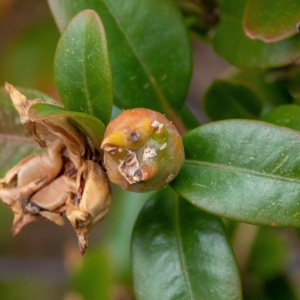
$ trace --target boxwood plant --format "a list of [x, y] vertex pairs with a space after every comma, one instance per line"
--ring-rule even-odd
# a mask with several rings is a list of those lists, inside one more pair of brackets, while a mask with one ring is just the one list
[[[81, 271], [73, 279], [73, 288], [89, 299], [111, 299], [111, 287], [120, 284], [134, 290], [135, 298], [141, 300], [195, 299], [212, 300], [265, 299], [298, 299], [285, 263], [286, 246], [281, 239], [283, 231], [275, 231], [273, 227], [300, 227], [300, 69], [296, 61], [300, 58], [300, 38], [299, 34], [300, 4], [298, 0], [279, 1], [261, 0], [125, 0], [47, 0], [61, 35], [56, 51], [54, 65], [55, 80], [60, 102], [38, 91], [6, 84], [0, 92], [1, 100], [0, 166], [3, 177], [0, 181], [0, 198], [14, 213], [12, 233], [16, 234], [29, 222], [48, 219], [60, 225], [64, 223], [64, 214], [71, 223], [78, 237], [80, 253], [84, 253], [88, 245], [88, 236], [92, 227], [107, 214], [108, 227], [101, 250], [88, 249]], [[202, 126], [185, 103], [192, 73], [191, 37], [200, 39], [213, 47], [214, 51], [235, 67], [211, 84], [202, 99], [202, 106], [211, 122]], [[129, 238], [131, 242], [131, 268], [129, 264]], [[115, 209], [109, 210], [110, 202], [117, 203]], [[93, 271], [97, 265], [101, 266], [99, 271]]]

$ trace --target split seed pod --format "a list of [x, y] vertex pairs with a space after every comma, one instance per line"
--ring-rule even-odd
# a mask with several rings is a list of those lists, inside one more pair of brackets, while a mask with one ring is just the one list
[[[14, 214], [14, 217], [12, 229], [12, 234], [15, 236], [20, 229], [20, 223], [23, 223], [24, 211], [24, 202], [35, 192], [39, 190], [51, 182], [59, 173], [62, 167], [63, 163], [60, 153], [62, 146], [61, 142], [57, 141], [49, 146], [47, 154], [38, 154], [27, 157], [20, 161], [17, 165], [7, 172], [4, 178], [0, 180], [0, 198], [3, 202], [5, 204], [10, 207]], [[37, 218], [30, 218], [26, 217], [27, 223], [33, 221]]]
[[80, 251], [83, 255], [88, 245], [87, 239], [89, 235], [91, 228], [108, 213], [111, 202], [111, 192], [107, 177], [103, 169], [99, 165], [92, 161], [88, 160], [85, 167], [81, 170], [79, 170], [77, 180], [77, 189], [76, 194], [70, 194], [66, 204], [66, 215], [73, 227], [78, 237]]
[[184, 161], [184, 151], [182, 139], [175, 126], [160, 113], [148, 109], [140, 108], [135, 109], [126, 110], [108, 124], [101, 147], [104, 151], [104, 163], [110, 180], [124, 189], [137, 192], [145, 192], [160, 189], [171, 181], [178, 173]]
[[[15, 235], [27, 224], [34, 221], [47, 219], [59, 225], [65, 224], [62, 216], [66, 215], [73, 227], [78, 237], [80, 252], [84, 253], [88, 245], [87, 239], [93, 225], [105, 216], [108, 211], [111, 200], [111, 192], [106, 174], [100, 164], [102, 158], [100, 153], [96, 151], [96, 147], [68, 117], [61, 106], [59, 114], [44, 113], [38, 114], [34, 110], [34, 104], [50, 106], [53, 110], [53, 105], [59, 107], [57, 103], [46, 103], [40, 99], [30, 100], [11, 85], [6, 83], [5, 87], [11, 98], [14, 106], [19, 114], [21, 122], [35, 141], [42, 147], [47, 148], [48, 153], [32, 155], [21, 160], [17, 165], [7, 172], [4, 178], [0, 180], [0, 198], [4, 204], [10, 207], [14, 214], [14, 219], [11, 233]], [[86, 114], [85, 118], [90, 117]]]

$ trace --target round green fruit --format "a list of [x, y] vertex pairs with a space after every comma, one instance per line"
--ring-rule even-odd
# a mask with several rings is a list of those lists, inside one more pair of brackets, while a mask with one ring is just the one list
[[104, 163], [108, 176], [111, 181], [124, 189], [136, 192], [145, 192], [159, 189], [168, 184], [178, 173], [184, 161], [184, 151], [182, 139], [175, 126], [160, 113], [148, 109], [140, 108], [126, 110], [108, 124], [101, 147], [104, 151]]

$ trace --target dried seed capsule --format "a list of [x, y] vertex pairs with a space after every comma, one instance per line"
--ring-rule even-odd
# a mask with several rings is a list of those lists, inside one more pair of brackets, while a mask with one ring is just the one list
[[[40, 146], [44, 148], [58, 139], [63, 143], [67, 150], [69, 157], [78, 170], [82, 164], [82, 158], [86, 151], [86, 139], [78, 128], [64, 116], [32, 116], [31, 111], [31, 106], [37, 103], [46, 103], [40, 99], [30, 100], [24, 95], [20, 93], [17, 89], [6, 82], [5, 87], [10, 96], [14, 106], [19, 114], [21, 122], [31, 136]], [[49, 104], [59, 107], [58, 103], [48, 103]]]
[[79, 247], [81, 254], [83, 254], [88, 246], [88, 238], [91, 228], [106, 215], [109, 209], [111, 201], [111, 191], [107, 177], [103, 169], [96, 163], [88, 159], [85, 166], [82, 169], [78, 171], [77, 180], [77, 189], [76, 194], [70, 194], [70, 195], [66, 203], [66, 215], [73, 227], [78, 237]]
[[[48, 149], [48, 153], [35, 155], [25, 158], [8, 172], [2, 180], [0, 177], [0, 200], [12, 209], [14, 218], [11, 234], [16, 235], [27, 223], [44, 219], [48, 219], [59, 225], [63, 225], [63, 215], [67, 216], [75, 230], [79, 241], [80, 251], [83, 255], [88, 244], [87, 238], [93, 225], [107, 214], [111, 200], [111, 192], [107, 176], [102, 168], [98, 163], [102, 160], [102, 156], [95, 150], [95, 145], [91, 145], [90, 141], [82, 132], [76, 124], [72, 122], [61, 107], [58, 113], [51, 114], [51, 108], [56, 107], [53, 112], [57, 111], [58, 103], [46, 104], [41, 99], [29, 100], [11, 85], [6, 83], [5, 88], [10, 95], [13, 103], [20, 116], [20, 120], [31, 136], [41, 147]], [[44, 108], [37, 113], [35, 109], [37, 103]], [[97, 134], [96, 140], [99, 144], [101, 140]], [[51, 106], [50, 112], [45, 108]]]
[[43, 219], [47, 219], [61, 226], [65, 224], [62, 216], [65, 212], [66, 208], [66, 202], [68, 198], [69, 193], [76, 193], [76, 180], [64, 175], [58, 177], [50, 183], [41, 189], [31, 196], [23, 211], [22, 217], [12, 228], [12, 232], [15, 236], [26, 224]]
[[23, 218], [23, 208], [27, 200], [30, 196], [53, 180], [61, 170], [63, 163], [60, 153], [63, 146], [60, 141], [57, 140], [54, 144], [49, 145], [48, 154], [38, 154], [27, 157], [20, 161], [17, 165], [7, 172], [4, 178], [0, 180], [0, 198], [4, 204], [10, 207], [14, 214], [14, 218], [12, 232], [15, 236], [16, 232], [14, 227]]
[[181, 137], [174, 125], [161, 114], [152, 110], [141, 108], [123, 111], [120, 115], [108, 124], [101, 147], [104, 151], [104, 163], [110, 180], [125, 189], [137, 192], [144, 192], [161, 188], [170, 182], [178, 173], [184, 161], [184, 150]]

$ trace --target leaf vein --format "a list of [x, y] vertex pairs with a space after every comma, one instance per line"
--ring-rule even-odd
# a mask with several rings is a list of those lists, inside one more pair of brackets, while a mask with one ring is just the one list
[[293, 182], [300, 184], [300, 179], [271, 174], [272, 173], [267, 173], [263, 171], [261, 172], [244, 168], [225, 165], [201, 161], [192, 160], [186, 159], [184, 164], [191, 165], [195, 165], [204, 166], [210, 168], [220, 169], [225, 172], [225, 171], [243, 173], [266, 178], [274, 179], [282, 181]]
[[153, 75], [140, 56], [137, 50], [136, 50], [129, 37], [122, 25], [119, 17], [117, 16], [109, 2], [109, 1], [104, 0], [105, 4], [106, 4], [108, 9], [115, 20], [116, 23], [121, 32], [123, 33], [124, 37], [132, 51], [135, 56], [140, 64], [144, 72], [148, 78], [151, 86], [152, 86], [155, 91], [162, 106], [165, 110], [167, 113], [170, 109], [169, 104], [166, 97], [161, 89], [158, 84], [157, 81]]
[[176, 238], [178, 249], [180, 262], [182, 271], [188, 294], [188, 296], [191, 300], [194, 299], [193, 294], [192, 286], [191, 285], [189, 275], [186, 267], [186, 263], [184, 255], [184, 253], [181, 236], [180, 223], [178, 199], [178, 197], [175, 201], [174, 221], [174, 225], [176, 234]]
[[[83, 53], [82, 63], [82, 67], [84, 87], [84, 91], [86, 98], [87, 101], [86, 101], [88, 108], [88, 110], [89, 114], [94, 115], [93, 110], [92, 102], [91, 101], [91, 97], [88, 88], [87, 75], [85, 55], [85, 48], [84, 46], [82, 51]], [[85, 41], [87, 35], [88, 34], [84, 34], [83, 40], [84, 38]], [[84, 40], [84, 43], [82, 44], [86, 45], [86, 43]]]

